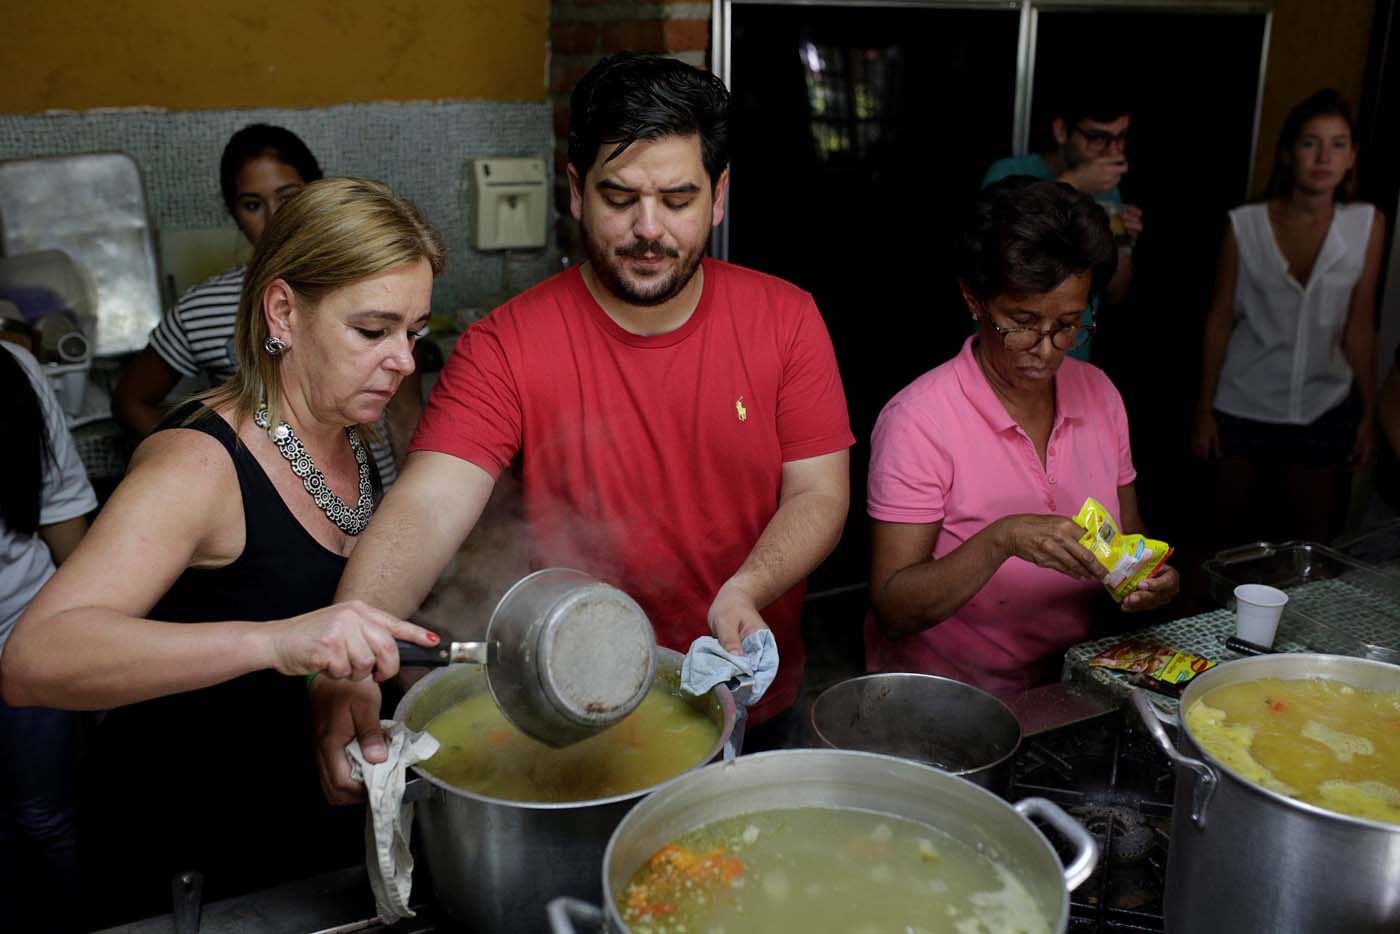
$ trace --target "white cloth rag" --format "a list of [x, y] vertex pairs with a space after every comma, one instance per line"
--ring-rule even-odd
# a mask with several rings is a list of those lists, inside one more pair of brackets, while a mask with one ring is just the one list
[[693, 642], [683, 661], [681, 676], [681, 689], [693, 695], [704, 694], [716, 685], [738, 678], [738, 688], [733, 692], [736, 702], [750, 706], [758, 702], [776, 677], [779, 661], [777, 645], [772, 632], [767, 629], [761, 629], [746, 636], [742, 641], [743, 655], [727, 652], [713, 636], [700, 637]]
[[365, 784], [368, 803], [366, 826], [366, 866], [380, 919], [387, 924], [415, 915], [408, 903], [412, 880], [413, 860], [410, 849], [413, 804], [402, 804], [407, 768], [435, 754], [440, 746], [438, 740], [429, 734], [409, 730], [402, 722], [381, 721], [389, 754], [383, 763], [370, 763], [364, 757], [357, 738], [346, 747], [353, 778]]

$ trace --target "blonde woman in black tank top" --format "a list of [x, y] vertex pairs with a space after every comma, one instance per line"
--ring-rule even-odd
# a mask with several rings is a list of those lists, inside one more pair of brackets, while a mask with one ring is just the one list
[[397, 638], [431, 647], [436, 635], [358, 602], [330, 606], [341, 569], [374, 507], [368, 458], [359, 427], [374, 423], [413, 363], [412, 347], [429, 314], [432, 279], [444, 264], [441, 240], [414, 207], [375, 182], [325, 178], [287, 200], [258, 242], [241, 296], [236, 335], [239, 373], [179, 412], [140, 446], [123, 481], [78, 549], [30, 604], [0, 657], [0, 679], [7, 704], [110, 711], [92, 743], [85, 820], [100, 904], [105, 925], [168, 908], [171, 872], [191, 868], [205, 872], [205, 898], [218, 898], [303, 875], [329, 857], [347, 864], [363, 857], [352, 837], [331, 855], [324, 844], [330, 826], [313, 765], [305, 676], [383, 680], [398, 671]]

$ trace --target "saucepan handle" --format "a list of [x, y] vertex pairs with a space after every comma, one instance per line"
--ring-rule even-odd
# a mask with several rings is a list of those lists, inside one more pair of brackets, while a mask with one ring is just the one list
[[548, 902], [547, 911], [551, 931], [555, 934], [576, 934], [575, 923], [581, 923], [591, 926], [601, 928], [606, 925], [606, 917], [600, 908], [578, 899], [570, 897], [559, 897]]
[[498, 650], [498, 642], [458, 642], [444, 643], [432, 648], [427, 648], [403, 641], [397, 641], [401, 666], [417, 667], [438, 667], [459, 663], [469, 663], [483, 665], [493, 663], [497, 660]]
[[1020, 800], [1012, 807], [1025, 818], [1039, 817], [1060, 832], [1075, 847], [1075, 856], [1064, 869], [1064, 877], [1067, 888], [1072, 891], [1089, 878], [1093, 873], [1099, 859], [1099, 846], [1096, 840], [1085, 828], [1052, 802], [1043, 798], [1031, 797]]
[[1163, 724], [1172, 722], [1140, 691], [1134, 690], [1130, 699], [1148, 731], [1175, 765], [1194, 771], [1196, 778], [1192, 798], [1191, 819], [1196, 826], [1203, 829], [1205, 825], [1207, 808], [1218, 779], [1213, 769], [1205, 762], [1185, 755], [1180, 752], [1165, 731]]

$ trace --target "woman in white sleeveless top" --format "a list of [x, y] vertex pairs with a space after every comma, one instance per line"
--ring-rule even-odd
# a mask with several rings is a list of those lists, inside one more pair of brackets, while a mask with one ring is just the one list
[[1270, 537], [1327, 541], [1336, 533], [1345, 491], [1344, 465], [1364, 466], [1376, 446], [1375, 301], [1385, 235], [1385, 218], [1370, 204], [1355, 202], [1355, 125], [1347, 105], [1334, 90], [1315, 93], [1292, 110], [1282, 128], [1266, 200], [1233, 209], [1222, 245], [1214, 294], [1205, 327], [1202, 378], [1191, 444], [1197, 458], [1218, 460], [1218, 520], [1227, 543]]

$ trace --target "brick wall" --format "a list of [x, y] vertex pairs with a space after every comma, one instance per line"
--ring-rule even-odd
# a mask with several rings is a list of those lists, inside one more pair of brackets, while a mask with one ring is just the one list
[[567, 134], [570, 92], [578, 79], [604, 55], [623, 50], [666, 53], [698, 67], [708, 67], [711, 3], [707, 0], [550, 0], [549, 94], [553, 110], [555, 141], [555, 201], [564, 229], [560, 233], [566, 252], [574, 231], [569, 209], [567, 173]]

